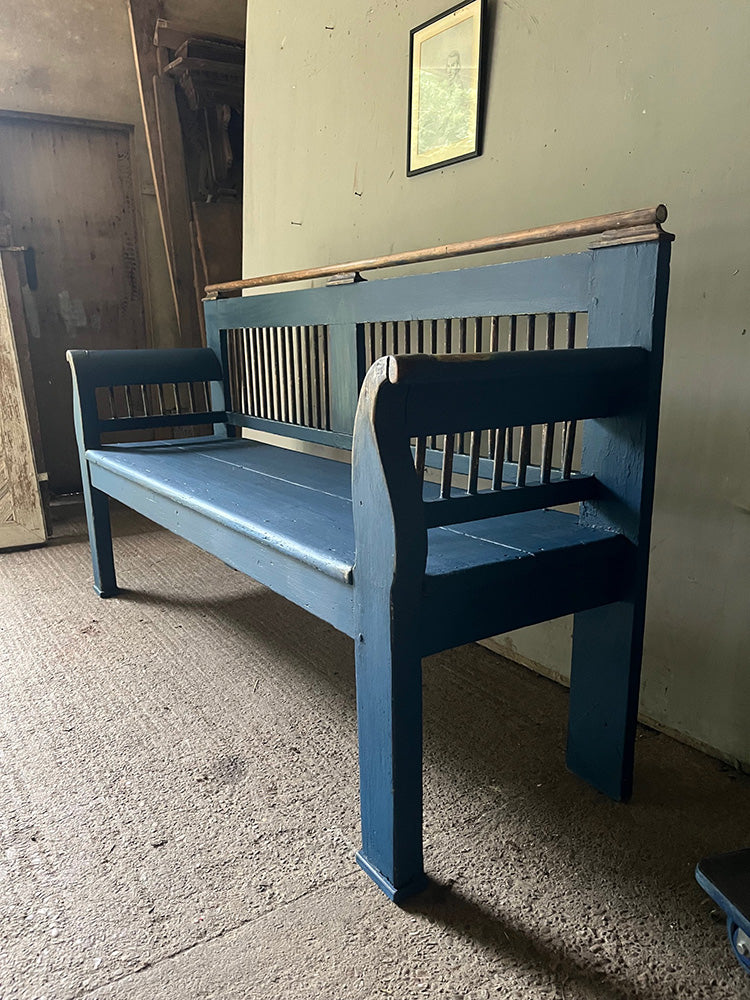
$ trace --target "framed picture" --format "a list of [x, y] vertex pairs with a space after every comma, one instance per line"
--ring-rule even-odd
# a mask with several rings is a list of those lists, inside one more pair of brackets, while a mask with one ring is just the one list
[[409, 124], [407, 166], [408, 176], [477, 156], [481, 153], [481, 118], [483, 66], [482, 45], [485, 0], [467, 0], [413, 29], [410, 34]]

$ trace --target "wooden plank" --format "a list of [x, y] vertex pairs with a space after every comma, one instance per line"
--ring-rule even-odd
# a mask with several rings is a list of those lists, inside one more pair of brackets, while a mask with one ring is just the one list
[[[206, 276], [206, 283], [228, 274], [240, 273], [242, 264], [242, 206], [240, 201], [213, 202], [192, 202], [192, 214], [203, 271]], [[201, 295], [203, 284], [198, 290]]]
[[220, 328], [256, 325], [349, 324], [442, 318], [460, 315], [497, 315], [522, 314], [535, 307], [545, 312], [586, 311], [590, 301], [590, 283], [591, 251], [541, 260], [517, 261], [468, 269], [282, 292], [268, 292], [241, 298], [208, 300], [203, 304], [207, 315]]
[[5, 269], [8, 264], [8, 256], [3, 253], [0, 268], [0, 549], [43, 544], [47, 537], [46, 525], [34, 458], [32, 438], [23, 392], [23, 387], [5, 278]]
[[425, 522], [428, 528], [453, 524], [557, 506], [590, 499], [597, 494], [598, 484], [595, 477], [589, 476], [549, 483], [537, 486], [524, 486], [449, 498], [431, 500], [425, 503]]
[[174, 84], [170, 79], [160, 77], [157, 50], [153, 43], [154, 27], [163, 10], [163, 0], [128, 0], [128, 7], [135, 64], [148, 150], [168, 264], [173, 297], [181, 342], [186, 346], [198, 346], [201, 342], [200, 324], [195, 305], [196, 298], [189, 226], [190, 214], [185, 177], [184, 154], [174, 98]]
[[229, 566], [248, 575], [348, 635], [354, 635], [353, 587], [342, 579], [325, 574], [284, 552], [277, 552], [272, 560], [268, 559], [268, 545], [256, 538], [240, 534], [231, 527], [218, 523], [212, 517], [188, 508], [177, 508], [158, 491], [154, 491], [99, 467], [92, 476], [97, 490], [102, 491], [191, 542], [210, 551]]
[[68, 361], [74, 364], [77, 378], [87, 387], [166, 383], [175, 382], [222, 381], [221, 366], [213, 351], [207, 348], [181, 349], [173, 349], [82, 351], [76, 350], [68, 352]]
[[350, 450], [352, 446], [352, 436], [345, 433], [294, 424], [286, 423], [273, 419], [268, 419], [230, 412], [227, 415], [228, 423], [237, 427], [244, 427], [250, 429], [325, 445], [335, 448]]
[[46, 468], [29, 343], [30, 327], [36, 332], [38, 320], [36, 305], [29, 283], [26, 264], [27, 252], [0, 248], [10, 316], [13, 332], [24, 403], [28, 421], [35, 467], [40, 486], [45, 522], [49, 535], [49, 495]]
[[[429, 564], [419, 622], [422, 656], [465, 643], [617, 601], [627, 592], [632, 576], [632, 549], [623, 537], [602, 532], [603, 536], [582, 545], [571, 536], [569, 547], [541, 550], [532, 555], [510, 552], [504, 560], [497, 557], [498, 546], [484, 543], [487, 562], [482, 562], [482, 548], [468, 545], [457, 535], [455, 543], [467, 563], [474, 555], [477, 565], [433, 576]], [[435, 529], [448, 535], [451, 530]]]
[[76, 492], [81, 488], [79, 463], [71, 419], [66, 419], [72, 408], [71, 382], [64, 358], [65, 347], [147, 346], [141, 283], [141, 273], [131, 153], [131, 129], [104, 129], [67, 123], [63, 118], [53, 122], [18, 117], [0, 120], [0, 170], [3, 207], [12, 209], [15, 237], [21, 245], [34, 247], [38, 282], [34, 293], [25, 292], [32, 369], [37, 391], [38, 416], [45, 453], [45, 467], [54, 493]]
[[222, 411], [210, 411], [207, 412], [124, 417], [101, 420], [99, 424], [101, 433], [114, 432], [122, 432], [135, 430], [198, 426], [220, 422], [226, 419], [226, 413]]
[[[86, 455], [92, 467], [92, 484], [101, 485], [98, 470], [103, 469], [163, 498], [164, 503], [200, 514], [240, 535], [253, 538], [275, 552], [281, 552], [328, 576], [350, 584], [354, 559], [354, 539], [350, 501], [308, 484], [302, 486], [286, 478], [273, 477], [235, 463], [217, 460], [217, 447], [203, 444], [192, 447], [156, 448], [145, 447], [90, 450]], [[249, 495], [254, 499], [250, 506], [245, 500]]]
[[205, 282], [205, 271], [198, 244], [198, 236], [195, 222], [191, 219], [189, 223], [191, 256], [193, 280], [193, 289], [195, 297], [195, 306], [201, 334], [200, 343], [205, 343], [206, 334], [205, 325], [205, 317], [203, 312], [201, 290]]
[[163, 181], [162, 192], [165, 214], [168, 218], [168, 226], [170, 271], [181, 341], [186, 347], [201, 344], [201, 334], [196, 302], [200, 301], [200, 293], [195, 284], [193, 268], [191, 222], [191, 205], [188, 187], [182, 132], [177, 109], [174, 81], [162, 76], [154, 76], [152, 81], [159, 159]]
[[639, 233], [639, 239], [658, 239], [661, 234], [660, 224], [667, 219], [667, 209], [663, 204], [652, 208], [616, 213], [475, 240], [404, 252], [346, 263], [259, 276], [207, 287], [206, 294], [237, 294], [243, 289], [360, 272], [365, 270], [444, 260], [461, 256], [574, 238], [622, 229], [643, 228], [651, 227], [649, 234]]
[[594, 471], [604, 487], [600, 497], [583, 505], [581, 523], [617, 532], [630, 539], [635, 547], [635, 567], [631, 588], [618, 604], [576, 615], [574, 623], [567, 761], [571, 769], [614, 799], [626, 799], [631, 795], [644, 626], [660, 391], [670, 247], [666, 238], [656, 243], [632, 244], [595, 250], [591, 309], [589, 314], [588, 339], [592, 354], [626, 342], [638, 344], [649, 361], [642, 377], [642, 391], [627, 411], [584, 427], [582, 471]]
[[558, 351], [466, 356], [460, 360], [422, 356], [390, 358], [391, 380], [404, 386], [406, 431], [411, 436], [450, 433], [463, 429], [526, 425], [607, 416], [617, 413], [639, 393], [646, 361], [646, 352], [636, 347], [626, 348], [604, 348], [594, 351]]
[[353, 426], [361, 385], [365, 375], [365, 329], [363, 324], [355, 324], [352, 326], [338, 325], [329, 329], [328, 345], [329, 349], [329, 367], [331, 418], [331, 430], [350, 434]]
[[[377, 361], [366, 376], [354, 427], [358, 446], [353, 456], [352, 485], [357, 557], [355, 581], [355, 649], [362, 829], [362, 848], [356, 859], [392, 901], [420, 890], [425, 882], [422, 854], [422, 720], [421, 655], [413, 622], [419, 613], [422, 580], [427, 554], [427, 541], [421, 514], [422, 505], [408, 439], [404, 437], [402, 424], [390, 405], [395, 389], [384, 381], [388, 361]], [[393, 513], [383, 518], [383, 510]]]

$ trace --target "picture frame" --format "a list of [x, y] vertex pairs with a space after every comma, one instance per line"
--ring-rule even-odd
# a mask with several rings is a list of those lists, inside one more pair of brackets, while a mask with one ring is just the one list
[[409, 120], [407, 146], [407, 177], [481, 155], [484, 68], [483, 45], [486, 0], [464, 0], [459, 4], [412, 29], [410, 34], [409, 87]]

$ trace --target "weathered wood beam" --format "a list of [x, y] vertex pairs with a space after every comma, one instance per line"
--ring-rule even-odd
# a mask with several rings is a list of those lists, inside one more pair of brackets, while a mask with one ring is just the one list
[[154, 44], [154, 28], [163, 11], [163, 0], [128, 0], [128, 6], [135, 63], [148, 150], [166, 253], [180, 339], [184, 346], [195, 346], [201, 342], [193, 272], [190, 229], [190, 211], [182, 139], [175, 101], [173, 81], [160, 76], [159, 50]]
[[206, 286], [208, 297], [238, 294], [244, 289], [353, 273], [368, 270], [454, 258], [460, 256], [602, 234], [613, 234], [612, 241], [627, 231], [627, 237], [616, 241], [624, 243], [633, 239], [633, 230], [638, 230], [637, 241], [658, 239], [662, 235], [661, 224], [667, 217], [667, 208], [662, 204], [644, 209], [614, 213], [474, 240], [372, 258], [346, 263], [255, 277]]

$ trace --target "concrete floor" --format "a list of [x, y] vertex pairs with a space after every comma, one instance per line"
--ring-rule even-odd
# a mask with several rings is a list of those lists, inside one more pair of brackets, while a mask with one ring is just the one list
[[567, 773], [564, 766], [566, 691], [476, 645], [441, 654], [425, 662], [426, 859], [431, 889], [401, 909], [389, 903], [356, 866], [353, 855], [358, 842], [357, 774], [352, 645], [348, 639], [210, 557], [128, 513], [116, 514], [116, 552], [123, 597], [103, 602], [91, 592], [87, 545], [78, 511], [69, 510], [49, 548], [0, 555], [0, 935], [1, 1000], [179, 1000], [199, 998], [502, 998], [589, 1000], [743, 997], [750, 987], [692, 874], [696, 860], [708, 853], [747, 845], [750, 838], [750, 778], [650, 730], [639, 734], [635, 797], [629, 806], [613, 804]]

